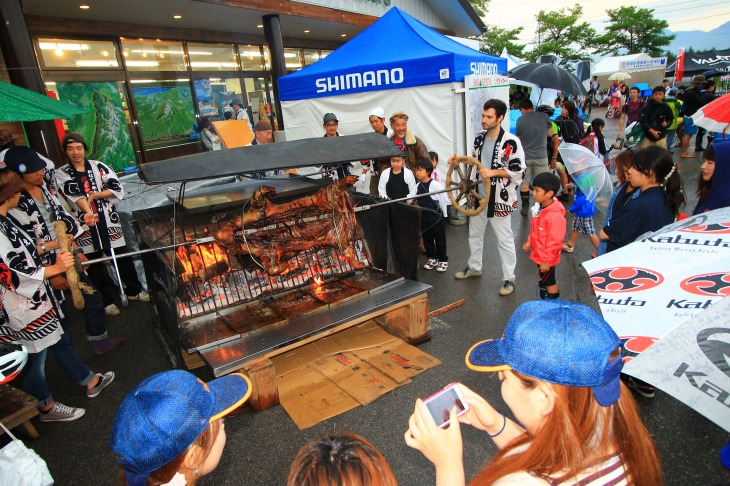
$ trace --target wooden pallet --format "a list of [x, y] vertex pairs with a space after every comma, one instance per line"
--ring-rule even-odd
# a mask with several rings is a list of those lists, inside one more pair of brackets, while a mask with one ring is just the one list
[[[9, 430], [17, 427], [29, 437], [35, 439], [40, 435], [29, 420], [39, 414], [37, 407], [38, 402], [35, 398], [24, 392], [8, 385], [0, 385], [0, 420]], [[0, 429], [0, 434], [4, 434], [4, 430]]]

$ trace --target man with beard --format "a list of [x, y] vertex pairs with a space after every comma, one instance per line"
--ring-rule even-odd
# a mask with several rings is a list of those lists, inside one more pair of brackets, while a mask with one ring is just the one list
[[[488, 179], [491, 187], [487, 209], [469, 219], [469, 239], [470, 255], [467, 267], [462, 271], [456, 273], [454, 278], [463, 279], [482, 275], [482, 256], [484, 248], [484, 235], [487, 226], [491, 225], [498, 242], [498, 250], [502, 266], [503, 284], [499, 291], [500, 296], [506, 296], [513, 293], [515, 285], [516, 252], [511, 224], [511, 214], [518, 206], [517, 189], [520, 185], [526, 168], [524, 152], [519, 139], [502, 129], [500, 125], [507, 112], [507, 105], [500, 100], [492, 99], [484, 103], [482, 115], [482, 127], [484, 131], [478, 134], [474, 142], [474, 155], [485, 167], [473, 176], [475, 181]], [[476, 189], [483, 197], [486, 193], [483, 181]], [[456, 164], [456, 154], [447, 160], [449, 165]]]

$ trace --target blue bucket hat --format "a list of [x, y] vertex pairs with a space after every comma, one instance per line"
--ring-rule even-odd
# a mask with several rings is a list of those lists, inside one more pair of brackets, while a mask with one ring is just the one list
[[592, 387], [594, 395], [601, 406], [607, 406], [617, 402], [620, 392], [620, 372], [624, 364], [620, 356], [610, 361], [610, 355], [622, 344], [618, 337], [602, 317], [585, 305], [561, 300], [528, 301], [519, 306], [509, 320], [502, 338], [477, 343], [466, 354], [466, 366], [477, 371], [499, 371], [511, 369], [528, 376], [554, 384], [583, 387]]
[[182, 370], [170, 370], [155, 375], [143, 381], [124, 398], [116, 415], [108, 447], [120, 457], [119, 462], [124, 470], [130, 486], [146, 484], [148, 476], [183, 453], [212, 422], [226, 415], [244, 403], [251, 395], [251, 384], [247, 376], [239, 374], [231, 374], [206, 383], [190, 373]]

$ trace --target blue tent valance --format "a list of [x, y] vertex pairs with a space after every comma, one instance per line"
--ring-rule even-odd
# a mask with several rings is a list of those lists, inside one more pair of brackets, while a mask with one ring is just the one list
[[485, 54], [465, 46], [439, 33], [394, 6], [382, 17], [347, 43], [316, 63], [301, 70], [278, 79], [279, 94], [281, 101], [287, 101], [355, 93], [462, 81], [467, 74], [504, 74], [507, 70], [506, 59]]

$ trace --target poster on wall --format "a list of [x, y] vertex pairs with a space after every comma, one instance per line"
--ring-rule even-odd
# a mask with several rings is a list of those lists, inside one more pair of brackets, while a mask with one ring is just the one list
[[[499, 99], [509, 106], [509, 77], [502, 75], [471, 75], [465, 77], [466, 101], [465, 118], [467, 149], [471, 153], [472, 143], [477, 134], [482, 131], [481, 117], [484, 103], [490, 99]], [[502, 123], [502, 127], [509, 133], [509, 116], [507, 115]]]
[[56, 83], [59, 99], [87, 110], [87, 113], [77, 115], [67, 120], [68, 131], [82, 134], [89, 145], [90, 152], [86, 154], [88, 159], [98, 160], [110, 166], [116, 171], [121, 172], [126, 168], [136, 164], [134, 151], [131, 141], [127, 120], [116, 80], [109, 82], [80, 82]]
[[134, 87], [132, 91], [145, 144], [146, 149], [155, 149], [179, 145], [195, 139], [198, 135], [193, 128], [196, 123], [189, 84], [179, 85], [175, 82], [154, 82], [145, 87]]
[[196, 95], [201, 116], [205, 117], [218, 116], [218, 110], [213, 95], [213, 91], [211, 86], [210, 79], [196, 79], [194, 82]]

